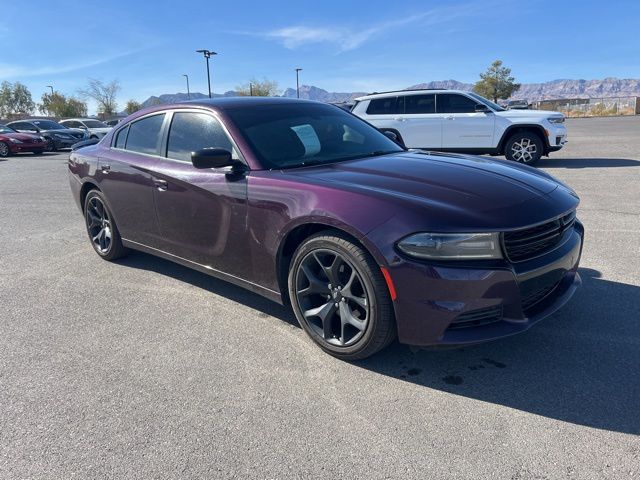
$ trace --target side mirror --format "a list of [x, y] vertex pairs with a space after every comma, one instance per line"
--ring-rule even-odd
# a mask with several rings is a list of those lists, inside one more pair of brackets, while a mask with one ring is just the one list
[[475, 108], [475, 112], [489, 112], [491, 111], [488, 106], [487, 106], [483, 104], [476, 104]]
[[227, 150], [219, 148], [206, 148], [192, 153], [191, 158], [193, 166], [198, 169], [221, 168], [223, 167], [232, 166], [236, 163], [232, 158], [231, 152]]
[[397, 143], [398, 143], [398, 137], [396, 133], [392, 131], [386, 130], [385, 129], [382, 133], [388, 138]]

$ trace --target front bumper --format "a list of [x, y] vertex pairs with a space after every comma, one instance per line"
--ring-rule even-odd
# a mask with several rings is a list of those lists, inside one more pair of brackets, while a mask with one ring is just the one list
[[60, 149], [71, 148], [71, 146], [80, 141], [73, 137], [68, 139], [58, 138], [54, 136], [50, 138], [53, 140], [53, 141], [55, 145], [56, 149]]
[[24, 143], [17, 144], [10, 142], [8, 142], [11, 153], [32, 152], [38, 152], [42, 151], [46, 149], [46, 143], [42, 142], [34, 143]]
[[553, 125], [547, 129], [547, 152], [551, 152], [560, 150], [568, 141], [567, 136], [567, 131], [566, 127], [562, 124], [555, 125], [551, 124]]
[[419, 346], [458, 345], [478, 343], [493, 340], [522, 332], [559, 309], [569, 300], [581, 282], [577, 271], [581, 254], [584, 231], [581, 224], [577, 222], [567, 241], [558, 248], [537, 258], [514, 264], [504, 261], [497, 262], [493, 265], [481, 266], [468, 265], [464, 266], [432, 265], [410, 261], [402, 261], [390, 266], [389, 270], [398, 294], [395, 306], [399, 342]]

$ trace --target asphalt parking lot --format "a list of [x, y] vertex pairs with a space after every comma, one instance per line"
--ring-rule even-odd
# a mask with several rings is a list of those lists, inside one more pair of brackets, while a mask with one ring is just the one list
[[288, 310], [241, 289], [155, 257], [137, 253], [113, 264], [100, 260], [88, 244], [81, 216], [71, 197], [66, 176], [66, 153], [15, 156], [0, 162], [0, 478], [358, 478], [611, 479], [640, 478], [640, 117], [568, 120], [570, 144], [538, 165], [572, 186], [583, 199], [578, 213], [587, 230], [581, 270], [584, 285], [566, 307], [525, 334], [498, 342], [456, 350], [414, 351], [397, 344], [367, 361], [349, 365], [322, 353], [303, 333]]

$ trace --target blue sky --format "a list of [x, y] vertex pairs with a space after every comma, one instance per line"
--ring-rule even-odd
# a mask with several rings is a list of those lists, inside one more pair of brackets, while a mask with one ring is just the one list
[[341, 1], [327, 0], [311, 2], [245, 1], [122, 1], [84, 2], [60, 0], [1, 1], [0, 20], [0, 80], [21, 81], [28, 86], [37, 102], [48, 84], [65, 94], [75, 94], [91, 77], [107, 81], [117, 79], [123, 87], [118, 99], [122, 107], [127, 99], [145, 100], [151, 94], [186, 92], [183, 74], [190, 75], [192, 91], [206, 92], [206, 75], [203, 57], [193, 51], [202, 47], [221, 53], [212, 60], [213, 91], [220, 93], [256, 77], [276, 80], [281, 88], [295, 87], [294, 67], [302, 67], [301, 82], [334, 91], [366, 91], [396, 89], [431, 80], [455, 79], [472, 83], [493, 59], [501, 58], [520, 82], [541, 82], [561, 78], [640, 78], [639, 0], [610, 2], [545, 0], [509, 1], [504, 0], [432, 1]]

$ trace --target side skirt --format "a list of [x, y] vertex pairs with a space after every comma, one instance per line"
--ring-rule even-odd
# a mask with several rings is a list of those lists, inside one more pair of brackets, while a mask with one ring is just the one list
[[125, 247], [136, 250], [165, 259], [219, 279], [241, 287], [251, 291], [277, 303], [283, 304], [282, 295], [278, 292], [259, 285], [244, 279], [240, 278], [205, 265], [200, 264], [152, 247], [122, 238], [122, 242]]

